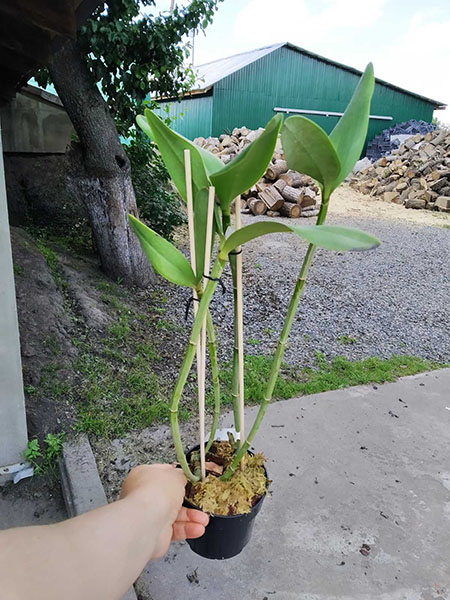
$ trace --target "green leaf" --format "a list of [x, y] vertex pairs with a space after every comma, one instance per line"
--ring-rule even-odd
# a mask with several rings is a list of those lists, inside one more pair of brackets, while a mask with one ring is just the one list
[[142, 115], [138, 115], [136, 118], [136, 121], [138, 125], [142, 130], [150, 139], [154, 141], [153, 135], [150, 127], [146, 118]]
[[208, 174], [210, 176], [222, 170], [225, 166], [221, 159], [207, 150], [201, 147], [196, 146], [202, 156], [205, 167]]
[[272, 118], [266, 126], [265, 131], [221, 170], [211, 175], [211, 180], [216, 189], [216, 193], [220, 201], [223, 213], [230, 215], [230, 205], [233, 199], [253, 186], [264, 174], [272, 158], [283, 119], [282, 115], [280, 114]]
[[332, 186], [340, 172], [341, 166], [338, 156], [334, 147], [324, 130], [308, 118], [296, 115], [288, 118], [285, 122], [281, 135], [283, 149], [289, 168], [310, 176], [320, 184], [325, 194], [329, 195], [336, 188]]
[[351, 171], [357, 161], [360, 157], [368, 131], [370, 106], [375, 84], [373, 66], [370, 62], [366, 68], [350, 101], [344, 113], [331, 133], [330, 138], [335, 148], [341, 164], [340, 172], [335, 182], [334, 189], [344, 180]]
[[204, 162], [197, 146], [171, 129], [154, 113], [148, 109], [145, 109], [145, 116], [148, 126], [145, 130], [141, 125], [142, 117], [138, 122], [148, 136], [148, 129], [151, 137], [157, 145], [170, 176], [182, 197], [186, 202], [186, 190], [184, 156], [184, 150], [190, 149], [193, 192], [194, 196], [201, 188], [209, 187], [211, 183], [206, 171]]
[[133, 216], [128, 215], [130, 225], [137, 236], [146, 255], [149, 261], [157, 272], [171, 282], [182, 286], [195, 287], [196, 283], [196, 279], [192, 270], [191, 266], [185, 256], [169, 242]]
[[[151, 137], [157, 145], [167, 169], [181, 196], [187, 201], [186, 191], [184, 150], [190, 149], [193, 196], [195, 246], [196, 254], [196, 275], [198, 281], [202, 277], [204, 266], [208, 193], [208, 188], [212, 185], [206, 170], [204, 161], [198, 147], [191, 142], [168, 127], [155, 113], [146, 108], [145, 115], [148, 127], [144, 131], [150, 130]], [[141, 124], [142, 118], [137, 122]], [[209, 166], [214, 161], [209, 161]]]
[[274, 221], [264, 221], [251, 224], [234, 231], [225, 241], [220, 252], [220, 257], [225, 260], [229, 252], [249, 241], [255, 238], [268, 234], [282, 232], [292, 233], [292, 230], [286, 225], [277, 221]]
[[289, 225], [274, 221], [263, 221], [246, 226], [232, 233], [224, 243], [220, 252], [220, 258], [225, 259], [229, 252], [249, 241], [266, 234], [275, 233], [294, 233], [303, 239], [319, 247], [335, 251], [368, 250], [376, 247], [381, 243], [378, 239], [371, 235], [357, 229], [345, 227], [327, 225], [311, 226], [305, 226]]
[[375, 237], [359, 229], [346, 227], [328, 225], [308, 226], [305, 227], [293, 225], [290, 227], [294, 233], [311, 243], [319, 247], [331, 250], [340, 251], [359, 251], [372, 249], [380, 245], [380, 241]]

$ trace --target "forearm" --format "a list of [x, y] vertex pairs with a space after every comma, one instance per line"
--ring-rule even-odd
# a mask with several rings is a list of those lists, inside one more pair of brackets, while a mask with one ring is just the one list
[[164, 528], [170, 526], [162, 506], [150, 505], [141, 498], [129, 497], [62, 523], [54, 525], [31, 527], [0, 532], [0, 578], [3, 600], [61, 600], [112, 600], [121, 598], [153, 555]]

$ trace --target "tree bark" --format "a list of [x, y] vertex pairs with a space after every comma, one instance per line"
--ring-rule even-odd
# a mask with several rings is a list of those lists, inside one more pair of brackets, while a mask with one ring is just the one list
[[48, 67], [54, 85], [81, 142], [81, 151], [72, 152], [73, 167], [70, 178], [86, 206], [103, 269], [107, 275], [114, 279], [120, 278], [127, 285], [144, 287], [154, 280], [154, 274], [135, 236], [128, 225], [128, 214], [138, 214], [130, 172], [130, 163], [121, 145], [114, 121], [104, 100], [92, 78], [82, 53], [74, 40], [68, 40], [52, 54]]

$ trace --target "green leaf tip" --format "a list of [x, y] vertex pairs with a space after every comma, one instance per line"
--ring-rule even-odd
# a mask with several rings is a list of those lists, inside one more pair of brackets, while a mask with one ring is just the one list
[[128, 219], [130, 226], [138, 238], [144, 252], [155, 270], [161, 275], [169, 281], [178, 285], [195, 288], [196, 280], [192, 268], [185, 256], [171, 243], [148, 227], [131, 214], [129, 214]]
[[211, 175], [211, 180], [216, 189], [216, 193], [220, 201], [223, 213], [229, 215], [232, 200], [252, 187], [264, 174], [272, 159], [283, 120], [283, 115], [277, 114], [267, 124], [264, 132], [242, 151], [230, 162], [219, 171]]

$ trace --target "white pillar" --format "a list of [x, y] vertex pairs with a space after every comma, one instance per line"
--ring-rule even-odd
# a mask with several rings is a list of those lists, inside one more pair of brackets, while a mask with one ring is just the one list
[[21, 469], [23, 461], [23, 453], [27, 444], [27, 433], [18, 325], [12, 257], [3, 162], [2, 143], [0, 134], [0, 484], [13, 478], [14, 474]]

